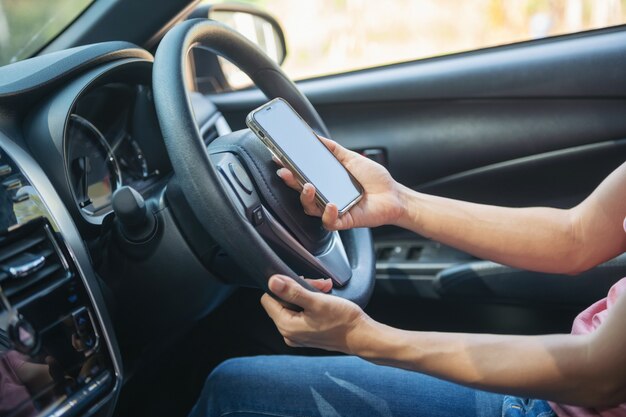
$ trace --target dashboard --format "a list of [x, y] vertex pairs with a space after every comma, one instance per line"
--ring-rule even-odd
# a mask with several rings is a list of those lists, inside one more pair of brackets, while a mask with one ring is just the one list
[[[193, 252], [188, 242], [191, 238], [178, 224], [186, 218], [184, 203], [176, 209], [169, 199], [177, 192], [177, 180], [162, 137], [152, 95], [152, 54], [125, 42], [107, 42], [44, 55], [0, 68], [0, 380], [10, 384], [0, 385], [0, 417], [110, 415], [125, 381], [149, 362], [146, 358], [161, 352], [187, 328], [219, 305], [233, 291], [208, 269], [205, 254]], [[137, 203], [155, 230], [140, 240], [129, 239], [114, 208], [114, 194], [123, 188], [132, 189]], [[230, 130], [216, 108], [209, 104], [196, 111], [199, 132], [207, 140]], [[216, 246], [202, 237], [209, 255], [216, 254]], [[32, 369], [33, 380], [22, 379], [20, 369]], [[3, 390], [10, 385], [15, 388], [10, 396]]]

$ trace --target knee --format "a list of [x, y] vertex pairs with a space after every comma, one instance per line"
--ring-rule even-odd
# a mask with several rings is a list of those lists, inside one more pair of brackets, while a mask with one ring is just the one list
[[302, 378], [303, 372], [310, 370], [309, 361], [302, 357], [276, 356], [259, 356], [230, 359], [222, 363], [211, 372], [206, 381], [199, 399], [189, 417], [196, 417], [217, 416], [233, 412], [235, 410], [273, 410], [281, 401], [282, 397], [287, 390], [293, 391], [306, 386], [298, 383]]
[[220, 397], [229, 392], [237, 391], [244, 388], [243, 386], [251, 381], [251, 378], [247, 378], [244, 374], [249, 373], [250, 369], [249, 358], [233, 358], [225, 361], [220, 364], [210, 373], [206, 380], [203, 393], [212, 397]]
[[201, 393], [189, 417], [205, 417], [217, 415], [221, 415], [229, 406], [229, 401], [233, 398], [232, 394], [236, 392], [243, 383], [249, 379], [241, 377], [240, 370], [246, 368], [239, 363], [244, 359], [237, 358], [226, 360], [219, 365], [208, 375]]

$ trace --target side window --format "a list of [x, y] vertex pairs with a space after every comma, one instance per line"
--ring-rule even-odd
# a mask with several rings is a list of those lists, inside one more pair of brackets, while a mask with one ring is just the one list
[[[298, 80], [466, 51], [623, 24], [626, 20], [626, 0], [389, 0], [383, 1], [355, 0], [251, 0], [247, 2], [273, 15], [282, 26], [286, 35], [288, 54], [282, 67], [292, 79]], [[226, 77], [233, 89], [245, 87], [248, 82], [231, 66], [225, 68]]]

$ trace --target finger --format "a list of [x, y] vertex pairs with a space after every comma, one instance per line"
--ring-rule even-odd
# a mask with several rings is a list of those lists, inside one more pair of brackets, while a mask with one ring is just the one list
[[306, 214], [310, 216], [314, 216], [321, 217], [322, 211], [316, 203], [315, 196], [315, 188], [311, 183], [306, 183], [303, 187], [300, 196], [300, 200]]
[[333, 287], [332, 280], [328, 279], [305, 279], [310, 285], [321, 291], [326, 293], [330, 291]]
[[279, 177], [284, 181], [286, 185], [295, 190], [298, 191], [302, 190], [302, 187], [293, 174], [289, 169], [285, 168], [279, 168], [276, 173]]
[[[285, 301], [305, 309], [315, 309], [318, 300], [317, 296], [323, 296], [319, 293], [315, 293], [306, 289], [290, 278], [282, 275], [273, 275], [268, 282], [268, 286], [274, 295]], [[298, 314], [290, 310], [289, 310], [292, 314]], [[287, 311], [287, 309], [283, 309], [283, 311]]]
[[334, 204], [330, 203], [326, 205], [326, 206], [324, 211], [322, 215], [322, 221], [326, 229], [331, 230], [337, 230], [340, 228], [341, 224], [339, 220], [339, 214], [337, 206]]
[[295, 314], [292, 310], [286, 309], [282, 304], [266, 293], [261, 298], [261, 303], [270, 318], [274, 321], [277, 326], [285, 320]]
[[342, 164], [346, 163], [350, 159], [357, 155], [356, 153], [349, 150], [345, 148], [333, 140], [318, 136], [319, 138], [324, 144], [334, 155]]
[[305, 183], [300, 196], [300, 200], [306, 214], [310, 216], [321, 217], [323, 213], [323, 206], [321, 206], [316, 198], [316, 191], [315, 186], [309, 183]]

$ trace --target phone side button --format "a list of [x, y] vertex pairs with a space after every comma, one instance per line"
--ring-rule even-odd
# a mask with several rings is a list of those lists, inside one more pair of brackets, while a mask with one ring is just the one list
[[254, 226], [258, 226], [262, 224], [264, 220], [262, 206], [259, 206], [252, 210], [252, 221], [254, 225]]

